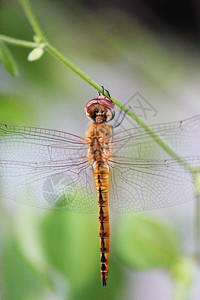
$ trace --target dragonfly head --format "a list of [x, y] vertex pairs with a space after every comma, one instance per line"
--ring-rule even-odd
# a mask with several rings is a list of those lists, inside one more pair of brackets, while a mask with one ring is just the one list
[[114, 103], [109, 99], [105, 96], [102, 95], [87, 102], [86, 107], [86, 116], [91, 120], [96, 123], [100, 123], [107, 122], [111, 121], [114, 117], [115, 115], [114, 107]]

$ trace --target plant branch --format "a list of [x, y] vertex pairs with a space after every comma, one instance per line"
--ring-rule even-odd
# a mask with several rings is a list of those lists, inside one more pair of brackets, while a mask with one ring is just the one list
[[[55, 48], [51, 43], [49, 43], [40, 26], [28, 0], [19, 0], [24, 11], [34, 31], [39, 39], [38, 43], [20, 40], [2, 35], [0, 35], [0, 40], [4, 41], [4, 42], [18, 46], [32, 48], [37, 48], [43, 43], [45, 44], [44, 49], [51, 55], [63, 64], [69, 68], [75, 73], [89, 84], [94, 88], [101, 93], [103, 93], [107, 96], [109, 96], [107, 92], [99, 85], [83, 72], [75, 65]], [[110, 96], [111, 100], [123, 111], [134, 120], [142, 127], [163, 150], [176, 160], [177, 160], [179, 164], [183, 166], [186, 170], [195, 174], [195, 171], [177, 154], [166, 144], [162, 140], [152, 129], [147, 126], [144, 122], [125, 106], [114, 97]], [[195, 219], [194, 233], [195, 237], [195, 248], [196, 256], [199, 255], [200, 245], [199, 246], [200, 223], [200, 219], [199, 217], [200, 213], [200, 209], [199, 198], [200, 192], [195, 194], [196, 199], [195, 200], [196, 205]], [[196, 187], [195, 178], [194, 179], [195, 188]]]
[[58, 50], [49, 43], [47, 43], [45, 47], [46, 50], [55, 58], [65, 65], [69, 68], [84, 80], [93, 87], [100, 92], [103, 92], [103, 90], [101, 86], [100, 86], [95, 82], [88, 76], [84, 73], [68, 59], [63, 56]]
[[[167, 152], [169, 155], [175, 159], [188, 170], [191, 171], [191, 167], [184, 161], [182, 160], [180, 156], [175, 153], [169, 146], [165, 144], [155, 132], [150, 128], [144, 122], [125, 106], [113, 96], [110, 96], [111, 100], [123, 111], [139, 124], [139, 125], [145, 129], [145, 130], [159, 146], [163, 148], [163, 150]], [[69, 68], [88, 83], [101, 93], [107, 94], [100, 85], [99, 85], [95, 82], [88, 76], [84, 73], [77, 67], [68, 59], [67, 59], [54, 47], [49, 43], [45, 46], [45, 47], [48, 52], [58, 60]]]
[[18, 39], [10, 37], [4, 35], [0, 35], [0, 40], [8, 44], [11, 44], [17, 46], [25, 47], [30, 48], [34, 48], [38, 47], [39, 44], [35, 42], [31, 42]]
[[[181, 159], [181, 157], [176, 154], [170, 147], [163, 142], [157, 134], [153, 131], [139, 118], [131, 111], [113, 96], [110, 96], [111, 100], [122, 110], [134, 120], [142, 127], [145, 129], [145, 130], [159, 146], [163, 148], [170, 156], [179, 161], [180, 164], [184, 166], [187, 170], [191, 169], [189, 165]], [[83, 79], [89, 84], [101, 93], [107, 94], [100, 85], [99, 85], [95, 82], [88, 76], [84, 73], [77, 67], [68, 59], [67, 59], [54, 47], [49, 43], [47, 43], [45, 47], [46, 50], [55, 58], [68, 67], [79, 76]]]
[[33, 11], [31, 6], [28, 0], [19, 0], [24, 11], [33, 29], [36, 34], [40, 39], [40, 42], [42, 42], [46, 41], [45, 35], [44, 35], [42, 30]]
[[[63, 56], [55, 47], [48, 43], [46, 38], [42, 31], [28, 0], [20, 0], [20, 2], [27, 16], [27, 17], [35, 32], [39, 37], [41, 39], [40, 42], [46, 42], [45, 49], [51, 55], [69, 68], [84, 80], [102, 94], [104, 92], [103, 88], [95, 82], [88, 76], [77, 67], [68, 59]], [[115, 98], [111, 96], [111, 100], [123, 111], [139, 124], [152, 138], [160, 147], [172, 157], [177, 160], [179, 164], [183, 166], [187, 171], [193, 172], [193, 171], [189, 164], [188, 164], [167, 145], [163, 142], [161, 138], [150, 128], [139, 118], [131, 111]], [[199, 216], [200, 212], [199, 195], [198, 198], [196, 193], [196, 197], [195, 201], [196, 205], [196, 212], [194, 218], [195, 225], [194, 229], [195, 243], [195, 252], [197, 257], [199, 250], [199, 241], [200, 225]], [[109, 96], [106, 91], [105, 95]]]
[[[102, 87], [95, 82], [88, 76], [83, 72], [68, 59], [63, 56], [57, 49], [48, 42], [45, 36], [42, 31], [28, 0], [19, 0], [24, 10], [31, 25], [36, 33], [41, 39], [44, 44], [45, 41], [45, 48], [51, 55], [69, 68], [84, 80], [98, 91], [105, 94], [107, 96], [109, 96], [106, 91], [104, 91]], [[180, 156], [175, 153], [169, 146], [165, 144], [155, 132], [150, 128], [138, 117], [131, 111], [114, 97], [110, 96], [111, 100], [123, 111], [139, 124], [152, 138], [158, 145], [172, 157], [175, 159], [183, 166], [188, 170], [191, 170], [190, 166], [182, 160]], [[10, 42], [12, 41], [21, 46], [23, 45], [19, 39], [18, 44], [16, 39], [8, 38], [7, 36], [7, 41]], [[30, 46], [34, 45], [27, 42], [23, 42], [26, 46], [30, 45]], [[37, 48], [39, 44], [36, 44]]]

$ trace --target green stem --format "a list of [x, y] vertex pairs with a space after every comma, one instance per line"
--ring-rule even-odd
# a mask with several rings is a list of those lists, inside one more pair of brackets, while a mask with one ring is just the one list
[[[33, 48], [38, 47], [41, 43], [45, 43], [44, 49], [55, 58], [69, 68], [84, 80], [98, 91], [108, 96], [107, 92], [104, 92], [102, 87], [95, 82], [88, 76], [84, 73], [68, 59], [63, 56], [60, 52], [47, 41], [47, 39], [43, 33], [35, 15], [28, 0], [19, 0], [33, 29], [37, 35], [40, 39], [40, 43], [35, 43], [16, 39], [2, 35], [0, 37], [1, 40], [7, 43], [12, 44], [19, 46]], [[150, 128], [138, 117], [131, 111], [115, 98], [111, 96], [112, 101], [123, 111], [139, 124], [165, 152], [178, 161], [178, 163], [184, 167], [187, 170], [194, 173], [192, 169], [187, 163], [183, 161], [181, 157], [174, 152], [169, 146], [165, 144], [157, 134]], [[196, 256], [200, 248], [199, 242], [200, 228], [200, 220], [199, 216], [200, 214], [200, 210], [199, 197], [200, 193], [198, 193], [198, 197], [196, 196], [195, 223], [195, 228], [194, 226], [195, 234], [195, 241]]]
[[39, 44], [34, 42], [25, 41], [23, 40], [17, 39], [3, 35], [0, 35], [0, 40], [6, 43], [18, 46], [30, 48], [35, 48], [39, 46]]
[[[185, 162], [181, 159], [181, 157], [176, 154], [170, 147], [163, 142], [157, 134], [153, 131], [139, 118], [131, 111], [125, 106], [115, 98], [111, 96], [112, 101], [122, 110], [134, 120], [142, 127], [145, 129], [145, 130], [159, 146], [163, 148], [170, 156], [179, 161], [179, 163], [189, 170], [190, 170], [190, 166]], [[74, 72], [97, 90], [102, 93], [103, 91], [102, 87], [100, 86], [84, 73], [77, 67], [68, 59], [67, 59], [55, 48], [50, 44], [48, 42], [45, 47], [48, 52], [58, 60], [62, 63], [68, 67]], [[106, 94], [105, 91], [104, 94]]]
[[33, 29], [36, 34], [40, 39], [40, 42], [42, 42], [46, 41], [45, 35], [44, 35], [40, 26], [34, 13], [30, 4], [28, 0], [19, 0], [24, 11]]
[[[46, 38], [43, 34], [39, 24], [36, 18], [28, 0], [19, 0], [26, 14], [28, 19], [34, 30], [39, 36], [45, 44], [45, 48], [51, 55], [69, 68], [84, 80], [98, 91], [108, 96], [107, 92], [103, 90], [103, 88], [95, 82], [88, 76], [84, 73], [68, 59], [63, 56], [59, 51], [48, 42]], [[161, 140], [159, 136], [148, 127], [144, 122], [125, 106], [114, 97], [111, 96], [112, 101], [123, 111], [139, 124], [152, 138], [158, 145], [172, 157], [177, 160], [180, 164], [190, 171], [191, 169], [189, 165], [181, 159], [181, 157], [176, 154], [172, 149]], [[38, 46], [40, 44], [34, 44], [36, 43], [31, 44], [28, 42], [18, 40], [6, 37], [8, 42], [17, 44], [21, 46], [25, 45], [30, 46], [34, 45]], [[5, 42], [5, 36], [4, 39]]]
[[58, 50], [49, 43], [47, 43], [45, 47], [46, 50], [55, 58], [72, 70], [74, 72], [83, 79], [89, 84], [93, 87], [100, 92], [103, 92], [103, 90], [101, 86], [100, 86], [95, 82], [88, 76], [84, 73], [68, 59], [63, 56]]
[[[95, 82], [88, 76], [84, 73], [68, 59], [63, 56], [58, 50], [49, 43], [44, 35], [36, 18], [28, 0], [19, 0], [25, 12], [30, 23], [37, 35], [41, 38], [41, 42], [45, 42], [45, 49], [54, 57], [69, 68], [89, 84], [101, 93], [104, 92], [102, 87]], [[181, 159], [181, 157], [176, 154], [172, 149], [161, 140], [159, 136], [148, 127], [144, 122], [125, 106], [115, 98], [111, 96], [112, 101], [123, 111], [139, 124], [152, 138], [158, 145], [172, 157], [177, 160], [180, 164], [190, 171], [191, 169], [189, 165]], [[19, 40], [12, 38], [1, 36], [4, 41], [20, 46], [31, 47], [37, 47], [39, 44]], [[107, 92], [103, 93], [108, 96]]]

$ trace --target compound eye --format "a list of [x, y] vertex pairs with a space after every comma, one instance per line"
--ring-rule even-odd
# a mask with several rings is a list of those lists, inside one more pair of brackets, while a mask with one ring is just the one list
[[[104, 117], [105, 115], [105, 121], [109, 121], [113, 119], [115, 114], [114, 109], [114, 103], [104, 96], [99, 96], [99, 97], [92, 99], [86, 103], [86, 113], [87, 117], [93, 121], [94, 121], [95, 117], [95, 116], [97, 113], [101, 113]], [[96, 105], [100, 105], [99, 106], [97, 109]]]
[[107, 98], [103, 98], [99, 99], [99, 104], [109, 109], [114, 109], [114, 103], [112, 102]]

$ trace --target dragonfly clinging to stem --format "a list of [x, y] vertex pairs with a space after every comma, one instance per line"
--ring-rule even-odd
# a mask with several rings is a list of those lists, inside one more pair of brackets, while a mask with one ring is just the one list
[[85, 138], [70, 133], [48, 129], [0, 124], [0, 177], [1, 181], [0, 194], [4, 197], [41, 208], [84, 213], [98, 212], [99, 220], [99, 232], [101, 260], [101, 273], [102, 283], [105, 287], [108, 275], [109, 249], [110, 251], [109, 208], [115, 213], [166, 207], [184, 202], [193, 198], [193, 174], [200, 165], [200, 115], [181, 121], [154, 125], [150, 126], [151, 130], [177, 153], [180, 159], [192, 167], [189, 171], [178, 159], [171, 158], [147, 132], [141, 127], [136, 127], [120, 131], [116, 131], [109, 123], [114, 117], [114, 103], [106, 96], [100, 95], [86, 103], [86, 115], [92, 122], [88, 129]]

